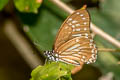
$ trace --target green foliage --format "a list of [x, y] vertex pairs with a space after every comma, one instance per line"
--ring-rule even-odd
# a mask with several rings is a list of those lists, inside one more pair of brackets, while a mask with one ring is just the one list
[[18, 10], [22, 12], [32, 12], [37, 13], [38, 11], [39, 6], [40, 7], [41, 2], [38, 1], [40, 0], [14, 0], [15, 5]]
[[[19, 15], [23, 24], [24, 24], [23, 28], [26, 33], [33, 43], [35, 43], [35, 44], [39, 51], [50, 50], [52, 49], [52, 46], [54, 42], [55, 36], [66, 15], [63, 11], [47, 0], [45, 0], [43, 5], [40, 7], [39, 12], [38, 14], [26, 14], [20, 13]], [[95, 9], [89, 10], [91, 16], [92, 22], [98, 26], [103, 30], [115, 38], [119, 40], [120, 40], [120, 33], [119, 22], [120, 18], [119, 16], [120, 12], [119, 11], [120, 7], [118, 3], [120, 2], [119, 0], [104, 0], [104, 1], [100, 3], [100, 8], [99, 10]], [[120, 65], [117, 64], [118, 60], [120, 60], [118, 57], [120, 56], [120, 54], [115, 53], [113, 54], [109, 52], [102, 52], [104, 53], [99, 52], [98, 54], [98, 58], [96, 63], [91, 65], [98, 67], [97, 68], [103, 73], [103, 75], [109, 72], [111, 72], [114, 74], [115, 80], [120, 80], [120, 75], [119, 77], [120, 71]], [[60, 63], [51, 63], [53, 64], [48, 64], [44, 66], [40, 66], [32, 72], [32, 76], [31, 80], [42, 80], [50, 78], [48, 79], [50, 80], [52, 76], [53, 77], [56, 79], [57, 79], [62, 76], [69, 76], [67, 75], [66, 74], [60, 75], [57, 74], [62, 73], [60, 69], [61, 65], [55, 65]], [[97, 47], [100, 48], [106, 47], [107, 48], [117, 48], [102, 38], [98, 36], [95, 37], [95, 42], [97, 43]], [[49, 75], [47, 75], [47, 70], [50, 71], [52, 70], [53, 68], [53, 72], [51, 73], [49, 72], [48, 71]], [[64, 70], [69, 73], [70, 75], [69, 70]], [[56, 72], [54, 72], [54, 69], [57, 69]], [[26, 27], [29, 30], [25, 30]], [[63, 65], [63, 67], [66, 67], [66, 65]], [[48, 69], [47, 67], [48, 65]], [[64, 71], [62, 72], [64, 73]], [[41, 72], [42, 71], [44, 72]], [[50, 77], [47, 77], [48, 76]]]
[[[119, 80], [120, 78], [119, 73], [120, 75], [120, 65], [118, 64], [117, 64], [119, 60], [114, 56], [113, 57], [112, 53], [108, 52], [100, 52], [98, 55], [98, 60], [97, 58], [96, 66], [101, 70], [103, 74], [105, 74], [109, 72], [112, 72], [114, 74], [115, 80]], [[106, 48], [102, 46], [104, 45], [100, 43], [99, 43], [96, 44], [99, 46], [101, 46], [101, 48]], [[102, 40], [98, 38], [97, 38], [96, 40]]]
[[8, 2], [8, 0], [0, 0], [0, 12]]
[[102, 9], [102, 13], [106, 14], [107, 15], [116, 22], [119, 23], [120, 26], [119, 19], [120, 21], [120, 14], [119, 16], [120, 12], [120, 4], [119, 6], [120, 0], [105, 0], [100, 4]]
[[58, 62], [60, 63], [52, 62], [51, 64], [47, 64], [43, 66], [39, 66], [35, 69], [33, 70], [31, 74], [32, 78], [29, 80], [59, 80], [57, 79], [62, 80], [72, 80], [71, 75], [71, 70], [69, 69], [72, 69], [72, 66], [62, 63]]

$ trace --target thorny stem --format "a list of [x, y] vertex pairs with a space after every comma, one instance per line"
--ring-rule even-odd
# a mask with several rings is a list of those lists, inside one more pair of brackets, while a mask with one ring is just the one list
[[[113, 44], [114, 45], [120, 48], [120, 42], [105, 32], [99, 28], [94, 24], [91, 22], [91, 30], [98, 35], [102, 37], [106, 40]], [[74, 10], [72, 9], [67, 5], [60, 0], [49, 0], [52, 2], [58, 6], [58, 7], [62, 8], [62, 9], [70, 14], [74, 12]]]

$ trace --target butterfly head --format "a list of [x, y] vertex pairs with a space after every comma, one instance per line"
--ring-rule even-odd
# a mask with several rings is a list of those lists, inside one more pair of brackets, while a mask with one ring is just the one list
[[58, 57], [57, 59], [55, 52], [54, 54], [54, 51], [45, 51], [44, 54], [48, 59], [48, 60], [53, 61], [58, 61]]

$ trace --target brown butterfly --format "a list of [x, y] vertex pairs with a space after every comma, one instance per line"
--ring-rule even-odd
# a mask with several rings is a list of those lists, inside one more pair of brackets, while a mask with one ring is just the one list
[[46, 55], [48, 59], [54, 61], [59, 61], [64, 62], [69, 64], [78, 65], [78, 66], [84, 63], [88, 63], [87, 64], [95, 62], [97, 57], [97, 49], [94, 42], [90, 32], [90, 17], [88, 11], [86, 10], [86, 6], [83, 6], [81, 9], [77, 10], [68, 17], [64, 22], [59, 30], [58, 34], [57, 34], [53, 49], [53, 51], [45, 51], [45, 57]]

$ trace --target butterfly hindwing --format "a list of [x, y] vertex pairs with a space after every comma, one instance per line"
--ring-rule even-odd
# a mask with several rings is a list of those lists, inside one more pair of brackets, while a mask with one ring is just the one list
[[59, 52], [59, 59], [62, 60], [66, 60], [67, 63], [71, 63], [71, 62], [75, 64], [75, 65], [79, 64], [83, 64], [84, 62], [87, 63], [93, 63], [96, 59], [96, 55], [95, 57], [96, 53], [96, 48], [94, 43], [90, 41], [92, 40], [88, 39], [87, 39], [83, 37], [78, 37], [74, 38], [65, 43], [58, 48], [57, 52]]

